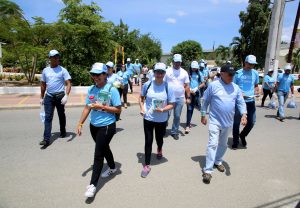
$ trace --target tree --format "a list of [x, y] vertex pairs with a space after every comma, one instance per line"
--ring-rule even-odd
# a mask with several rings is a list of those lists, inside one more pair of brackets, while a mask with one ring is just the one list
[[231, 48], [232, 46], [232, 50], [233, 58], [232, 62], [235, 63], [235, 67], [242, 67], [243, 65], [244, 57], [246, 57], [246, 47], [247, 47], [245, 39], [242, 37], [234, 37], [230, 45]]
[[178, 53], [182, 55], [182, 64], [187, 70], [189, 67], [191, 62], [195, 60], [199, 60], [203, 55], [202, 48], [200, 44], [200, 43], [197, 42], [192, 40], [187, 40], [189, 41], [184, 41], [180, 43], [175, 46], [173, 46], [171, 52], [173, 55]]
[[[300, 48], [299, 48], [294, 52], [293, 52], [292, 56], [292, 60], [293, 70], [292, 70], [294, 74], [294, 71], [299, 72], [300, 66]], [[287, 54], [286, 58], [287, 60], [287, 56], [288, 56]]]
[[247, 54], [254, 54], [257, 58], [258, 66], [262, 68], [264, 66], [267, 46], [269, 27], [271, 15], [270, 0], [260, 1], [262, 0], [249, 0], [249, 4], [246, 12], [242, 11], [240, 12], [239, 16], [241, 23], [241, 27], [239, 31], [241, 35], [240, 40], [242, 44], [240, 49], [245, 48], [244, 54], [238, 54], [234, 52], [235, 57], [240, 60], [244, 60]]
[[230, 47], [226, 47], [226, 46], [221, 45], [215, 50], [216, 56], [216, 61], [217, 65], [220, 65], [229, 60], [231, 56], [231, 51]]

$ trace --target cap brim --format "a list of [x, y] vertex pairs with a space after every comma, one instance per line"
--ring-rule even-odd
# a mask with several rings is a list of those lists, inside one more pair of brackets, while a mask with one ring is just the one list
[[91, 72], [89, 73], [99, 74], [104, 73], [108, 73], [106, 71], [102, 70], [93, 69], [89, 71]]
[[180, 59], [173, 59], [174, 62], [182, 62], [182, 60]]

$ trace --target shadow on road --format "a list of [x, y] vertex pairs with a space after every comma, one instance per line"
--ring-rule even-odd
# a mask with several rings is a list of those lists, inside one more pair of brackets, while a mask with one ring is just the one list
[[[180, 125], [182, 128], [186, 128], [186, 123], [180, 123]], [[190, 126], [191, 124], [191, 128], [196, 127], [198, 125], [191, 123]]]
[[[203, 168], [205, 167], [206, 160], [206, 156], [204, 155], [199, 155], [201, 156], [197, 156], [191, 157], [192, 160], [199, 163], [201, 169], [203, 172]], [[225, 161], [223, 161], [222, 164], [224, 165], [225, 169], [225, 174], [226, 176], [230, 176], [231, 174], [230, 168], [229, 164]]]
[[[168, 161], [166, 157], [165, 159], [164, 155], [159, 161], [156, 157], [156, 154], [152, 153], [151, 156], [151, 165], [158, 165], [164, 163]], [[143, 153], [137, 153], [138, 163], [142, 164], [143, 166], [145, 163], [145, 154]]]
[[[53, 132], [55, 133], [51, 133], [50, 144], [46, 146], [42, 146], [40, 149], [44, 150], [46, 149], [53, 144], [56, 140], [60, 138], [60, 132]], [[65, 138], [61, 138], [61, 139], [70, 138], [66, 141], [69, 142], [71, 141], [78, 135], [73, 132], [66, 132], [66, 134]]]
[[[285, 119], [290, 120], [297, 120], [300, 118], [293, 116], [288, 116], [286, 117], [285, 118]], [[266, 118], [270, 118], [277, 119], [277, 116], [275, 115], [267, 115], [263, 116]]]
[[274, 208], [285, 207], [289, 207], [293, 206], [290, 204], [295, 204], [293, 203], [298, 202], [295, 208], [299, 208], [300, 207], [300, 203], [299, 199], [300, 197], [300, 193], [297, 193], [295, 194], [278, 199], [271, 202], [266, 203], [255, 207], [253, 208]]
[[[227, 144], [229, 149], [233, 150], [232, 146], [233, 142], [233, 138], [231, 137], [228, 138], [228, 143]], [[247, 147], [244, 147], [240, 145], [236, 148], [239, 149], [247, 149]]]
[[[109, 182], [111, 180], [115, 178], [116, 176], [121, 174], [122, 173], [121, 168], [122, 164], [118, 162], [115, 162], [115, 163], [117, 170], [114, 174], [106, 178], [101, 178], [101, 175], [98, 183], [98, 184], [96, 188], [96, 192], [94, 197], [87, 198], [85, 201], [86, 204], [90, 204], [93, 203], [94, 200], [99, 190], [103, 188], [105, 184]], [[83, 172], [82, 176], [87, 173], [87, 172], [91, 170], [90, 169], [92, 170], [92, 165], [91, 167], [87, 169], [87, 170]], [[106, 165], [104, 166], [103, 167], [103, 171], [104, 171], [109, 167]]]
[[116, 133], [120, 132], [124, 130], [124, 128], [116, 128]]

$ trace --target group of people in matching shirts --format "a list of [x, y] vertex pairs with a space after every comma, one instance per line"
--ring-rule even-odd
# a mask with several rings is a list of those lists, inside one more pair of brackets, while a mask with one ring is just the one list
[[[246, 138], [255, 124], [256, 118], [255, 96], [259, 94], [258, 84], [259, 80], [258, 73], [254, 68], [257, 63], [255, 55], [247, 55], [242, 69], [235, 71], [230, 62], [222, 65], [220, 72], [213, 81], [208, 83], [203, 71], [203, 64], [193, 60], [189, 72], [181, 68], [182, 58], [181, 54], [175, 54], [173, 58], [172, 67], [167, 68], [164, 63], [155, 63], [153, 70], [153, 76], [143, 85], [139, 99], [140, 114], [143, 118], [143, 124], [145, 139], [145, 161], [141, 173], [141, 177], [146, 178], [151, 170], [151, 157], [154, 134], [157, 145], [157, 151], [156, 155], [158, 160], [163, 159], [163, 141], [171, 111], [173, 111], [173, 121], [171, 131], [171, 135], [175, 140], [179, 139], [180, 116], [185, 103], [187, 107], [187, 115], [185, 133], [189, 133], [191, 129], [191, 121], [194, 107], [201, 111], [201, 123], [208, 126], [209, 135], [206, 153], [206, 163], [203, 169], [203, 183], [210, 184], [214, 167], [221, 172], [225, 171], [222, 161], [227, 148], [228, 136], [232, 129], [233, 139], [232, 149], [237, 149], [241, 140], [243, 148], [247, 146]], [[95, 63], [90, 71], [91, 76], [94, 82], [93, 86], [89, 87], [84, 107], [76, 129], [78, 135], [82, 135], [82, 128], [90, 113], [90, 132], [95, 144], [93, 168], [91, 179], [85, 193], [85, 197], [94, 197], [99, 177], [109, 177], [117, 171], [110, 145], [111, 140], [116, 132], [117, 115], [121, 113], [121, 97], [127, 91], [131, 75], [127, 73], [125, 65], [117, 74], [113, 73], [113, 62], [107, 63]], [[280, 75], [278, 79], [277, 89], [279, 101], [279, 119], [284, 119], [283, 106], [290, 89], [293, 95], [293, 79], [288, 73], [290, 69], [287, 65], [284, 74]], [[107, 161], [108, 169], [102, 172], [104, 157]], [[273, 84], [265, 80], [267, 87], [272, 88]], [[245, 127], [240, 132], [240, 123]], [[52, 87], [45, 81], [46, 88]], [[124, 108], [127, 101], [124, 96]]]

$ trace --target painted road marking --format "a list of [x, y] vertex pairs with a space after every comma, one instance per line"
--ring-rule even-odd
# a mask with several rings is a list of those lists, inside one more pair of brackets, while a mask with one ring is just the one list
[[27, 96], [23, 98], [17, 105], [22, 105], [25, 101], [29, 99], [30, 96]]

